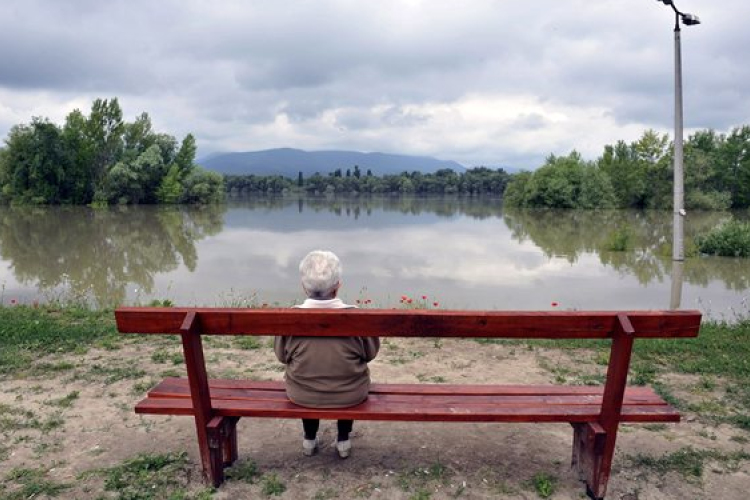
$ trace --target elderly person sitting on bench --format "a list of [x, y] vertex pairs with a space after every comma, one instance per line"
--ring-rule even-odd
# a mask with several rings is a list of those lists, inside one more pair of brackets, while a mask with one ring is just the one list
[[[367, 397], [370, 385], [369, 371], [367, 363], [376, 357], [380, 344], [379, 337], [325, 337], [275, 336], [274, 348], [277, 358], [286, 365], [285, 375], [286, 393], [291, 401], [301, 406], [316, 408], [338, 408], [354, 406], [364, 401]], [[301, 262], [299, 267], [303, 289], [308, 297], [298, 308], [321, 308], [332, 309], [353, 308], [357, 306], [345, 304], [337, 295], [341, 282], [341, 263], [333, 252], [317, 250], [309, 253]], [[308, 456], [314, 455], [319, 446], [317, 435], [319, 419], [303, 419], [303, 453]], [[341, 458], [347, 458], [352, 450], [349, 435], [353, 426], [353, 420], [338, 420], [336, 449]]]

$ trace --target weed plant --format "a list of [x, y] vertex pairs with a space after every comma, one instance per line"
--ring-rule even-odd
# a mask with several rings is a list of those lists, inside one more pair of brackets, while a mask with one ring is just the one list
[[556, 489], [557, 478], [547, 473], [537, 473], [529, 482], [540, 498], [548, 498], [552, 496]]

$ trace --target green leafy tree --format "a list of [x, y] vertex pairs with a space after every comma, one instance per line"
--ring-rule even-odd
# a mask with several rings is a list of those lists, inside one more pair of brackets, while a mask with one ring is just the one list
[[93, 147], [92, 170], [92, 184], [94, 192], [102, 192], [104, 188], [104, 180], [110, 167], [116, 163], [120, 156], [123, 146], [123, 138], [124, 124], [122, 118], [122, 111], [116, 98], [109, 100], [95, 99], [88, 120], [87, 132]]
[[718, 180], [721, 190], [726, 190], [730, 192], [732, 208], [742, 208], [750, 206], [750, 126], [744, 126], [733, 129], [724, 142], [717, 153], [718, 160], [723, 167], [718, 174]]
[[195, 139], [192, 134], [188, 134], [183, 140], [181, 146], [174, 159], [174, 163], [177, 167], [182, 180], [193, 171], [196, 152], [197, 151]]
[[717, 134], [712, 130], [700, 131], [689, 137], [685, 144], [684, 153], [685, 179], [685, 204], [688, 209], [695, 210], [726, 210], [731, 206], [732, 200], [730, 191], [721, 189], [720, 170], [717, 166], [720, 162], [719, 153], [726, 139], [723, 135]]
[[505, 201], [509, 206], [547, 208], [612, 208], [616, 202], [613, 188], [607, 175], [593, 163], [584, 162], [578, 152], [574, 151], [567, 156], [550, 155], [544, 165], [534, 172], [521, 175], [508, 186]]
[[157, 197], [160, 203], [169, 204], [179, 203], [182, 191], [183, 190], [180, 178], [180, 171], [176, 164], [172, 164], [157, 191]]
[[95, 150], [94, 144], [88, 133], [88, 121], [86, 117], [80, 110], [76, 109], [67, 115], [62, 131], [62, 138], [66, 169], [66, 174], [61, 189], [61, 197], [65, 202], [78, 205], [88, 203], [93, 199], [92, 168]]
[[5, 183], [3, 187], [4, 197], [19, 202], [37, 204], [58, 203], [62, 201], [59, 186], [63, 184], [65, 176], [65, 159], [60, 128], [46, 119], [34, 118], [30, 125], [17, 125], [12, 128], [6, 141], [6, 148], [3, 155], [2, 174]]
[[224, 188], [223, 177], [219, 174], [196, 166], [186, 178], [183, 184], [184, 189], [181, 201], [185, 203], [198, 203], [205, 204], [222, 202], [224, 195]]

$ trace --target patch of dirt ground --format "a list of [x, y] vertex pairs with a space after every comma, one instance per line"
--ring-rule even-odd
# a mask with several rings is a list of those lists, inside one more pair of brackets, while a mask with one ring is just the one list
[[[584, 488], [570, 468], [572, 429], [568, 424], [504, 424], [385, 422], [355, 422], [352, 457], [343, 461], [334, 454], [335, 423], [321, 423], [322, 450], [311, 458], [301, 454], [301, 424], [294, 420], [245, 418], [238, 425], [240, 464], [257, 468], [252, 483], [237, 479], [228, 481], [211, 497], [218, 499], [256, 498], [272, 494], [269, 477], [285, 490], [277, 498], [322, 500], [335, 498], [412, 499], [531, 499], [545, 497], [562, 500], [585, 498]], [[132, 409], [150, 386], [165, 376], [185, 376], [178, 338], [126, 338], [107, 349], [90, 349], [86, 354], [45, 357], [21, 374], [0, 380], [0, 497], [17, 498], [30, 469], [50, 484], [63, 484], [66, 488], [43, 490], [27, 498], [44, 498], [44, 491], [59, 498], [118, 498], [118, 491], [106, 491], [105, 471], [139, 455], [187, 452], [188, 461], [173, 480], [185, 489], [183, 499], [206, 491], [200, 480], [200, 468], [193, 421], [190, 417], [137, 416]], [[621, 426], [607, 498], [628, 500], [703, 499], [743, 500], [750, 490], [750, 462], [730, 459], [734, 452], [750, 453], [750, 433], [734, 427], [709, 423], [687, 412], [682, 424]], [[515, 344], [482, 344], [469, 340], [385, 339], [379, 356], [370, 366], [374, 382], [485, 383], [572, 383], [600, 378], [605, 368], [591, 351], [562, 351]], [[281, 380], [284, 370], [273, 355], [269, 339], [211, 338], [205, 344], [210, 376]], [[695, 382], [682, 376], [661, 381], [679, 392]], [[679, 457], [671, 467], [656, 466], [653, 462], [666, 456]], [[700, 470], [688, 458], [700, 455]], [[687, 470], [680, 468], [680, 456], [687, 461]]]

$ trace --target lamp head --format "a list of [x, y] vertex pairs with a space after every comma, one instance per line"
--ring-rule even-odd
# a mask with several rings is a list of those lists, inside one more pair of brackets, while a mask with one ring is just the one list
[[688, 25], [688, 26], [700, 24], [700, 20], [698, 16], [687, 13], [683, 13], [681, 16], [682, 18], [683, 24]]

